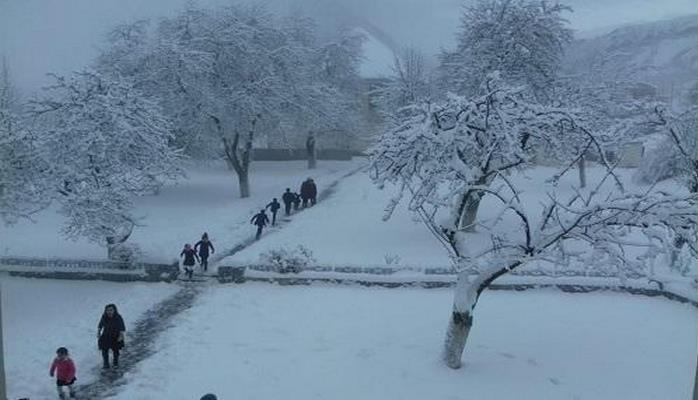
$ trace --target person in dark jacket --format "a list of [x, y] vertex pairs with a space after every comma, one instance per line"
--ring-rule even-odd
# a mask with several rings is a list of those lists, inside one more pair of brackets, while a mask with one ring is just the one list
[[254, 216], [253, 217], [250, 222], [255, 225], [257, 226], [256, 239], [257, 241], [260, 238], [264, 227], [266, 226], [269, 221], [269, 220], [265, 212], [265, 209], [262, 209], [259, 213]]
[[295, 198], [294, 193], [290, 192], [290, 188], [286, 188], [286, 190], [283, 194], [282, 196], [282, 200], [285, 206], [285, 211], [286, 217], [290, 215], [291, 208]]
[[293, 202], [294, 210], [298, 210], [301, 203], [301, 198], [299, 194], [297, 193], [293, 193], [294, 199], [293, 197]]
[[308, 206], [309, 201], [311, 206], [315, 204], [317, 195], [317, 189], [315, 184], [312, 178], [309, 178], [301, 184], [300, 193], [304, 209]]
[[193, 277], [193, 273], [194, 267], [196, 263], [199, 259], [196, 250], [192, 248], [190, 244], [186, 243], [184, 247], [180, 254], [180, 258], [184, 257], [183, 265], [187, 276], [190, 281]]
[[110, 369], [109, 360], [109, 350], [112, 350], [113, 356], [113, 367], [117, 367], [119, 363], [119, 352], [124, 346], [125, 325], [123, 320], [117, 309], [116, 304], [108, 304], [105, 308], [98, 325], [97, 335], [98, 339], [98, 346], [102, 353], [103, 363], [103, 369]]
[[311, 207], [312, 205], [313, 207], [316, 203], [317, 197], [317, 188], [315, 183], [313, 179], [312, 178], [308, 178], [308, 193]]
[[203, 271], [207, 271], [208, 263], [209, 251], [210, 249], [210, 254], [216, 253], [214, 247], [210, 241], [206, 232], [202, 236], [200, 241], [195, 244], [194, 248], [198, 253]]
[[274, 198], [265, 208], [265, 209], [269, 208], [272, 214], [272, 221], [271, 223], [273, 227], [275, 225], [276, 217], [278, 211], [281, 207], [280, 203], [278, 202], [276, 198]]

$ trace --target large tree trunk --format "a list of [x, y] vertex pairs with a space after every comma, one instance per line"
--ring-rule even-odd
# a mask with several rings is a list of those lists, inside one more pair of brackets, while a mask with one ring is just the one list
[[586, 186], [586, 174], [585, 157], [581, 156], [578, 161], [579, 180], [580, 184], [580, 188], [585, 188]]
[[227, 163], [236, 173], [238, 178], [240, 197], [245, 199], [251, 195], [249, 179], [249, 167], [251, 163], [251, 156], [256, 123], [260, 116], [253, 118], [251, 122], [251, 128], [244, 140], [244, 146], [239, 150], [241, 135], [238, 131], [230, 142], [224, 133], [219, 119], [213, 116], [210, 116], [216, 125], [223, 143]]
[[449, 367], [453, 369], [459, 369], [461, 366], [461, 359], [473, 322], [472, 315], [468, 312], [461, 312], [454, 310], [451, 316], [444, 346], [444, 360]]
[[308, 169], [315, 169], [317, 165], [316, 144], [316, 140], [314, 135], [311, 131], [308, 136], [306, 143], [306, 147], [308, 159]]
[[241, 198], [245, 198], [250, 197], [249, 173], [247, 170], [246, 170], [236, 174], [238, 175], [239, 189], [240, 196]]
[[462, 271], [458, 276], [455, 291], [453, 308], [448, 327], [444, 344], [443, 355], [444, 360], [450, 368], [457, 369], [461, 367], [461, 358], [471, 329], [473, 324], [473, 317], [472, 313], [477, 297], [477, 293], [468, 279], [468, 274]]

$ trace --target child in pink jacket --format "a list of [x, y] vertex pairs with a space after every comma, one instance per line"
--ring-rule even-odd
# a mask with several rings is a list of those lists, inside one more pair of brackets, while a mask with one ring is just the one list
[[[50, 376], [53, 377], [55, 372], [58, 395], [60, 399], [75, 398], [75, 392], [73, 388], [73, 385], [76, 380], [76, 369], [72, 360], [69, 356], [68, 351], [65, 347], [59, 347], [56, 352], [57, 356], [52, 363], [50, 370]], [[69, 397], [65, 395], [64, 387], [68, 387]]]

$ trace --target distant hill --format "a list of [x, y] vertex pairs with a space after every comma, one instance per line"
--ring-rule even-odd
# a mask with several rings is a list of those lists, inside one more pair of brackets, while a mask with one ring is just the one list
[[698, 14], [673, 19], [621, 27], [603, 35], [593, 38], [577, 40], [568, 51], [565, 62], [566, 71], [573, 74], [595, 71], [605, 78], [618, 79], [631, 78], [655, 85], [663, 95], [679, 103], [684, 100], [688, 88], [698, 81]]

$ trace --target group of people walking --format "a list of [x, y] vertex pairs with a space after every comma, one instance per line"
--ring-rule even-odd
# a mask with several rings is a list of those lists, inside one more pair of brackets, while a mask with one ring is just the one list
[[[97, 343], [102, 355], [103, 369], [118, 368], [119, 362], [120, 350], [124, 348], [125, 334], [126, 329], [123, 319], [119, 313], [115, 304], [107, 304], [97, 326]], [[59, 398], [64, 400], [76, 398], [76, 393], [74, 387], [77, 377], [77, 369], [66, 347], [59, 347], [56, 351], [56, 355], [50, 367], [49, 375], [56, 378], [56, 385]], [[112, 363], [109, 362], [109, 353], [111, 349], [112, 355]]]
[[200, 240], [192, 247], [189, 243], [185, 244], [183, 249], [180, 254], [180, 258], [184, 257], [183, 265], [187, 276], [191, 281], [193, 277], [194, 268], [197, 262], [199, 263], [203, 272], [206, 272], [208, 267], [208, 259], [211, 254], [215, 253], [215, 249], [211, 241], [209, 240], [208, 233], [204, 232]]
[[[301, 206], [304, 208], [315, 205], [317, 201], [317, 188], [315, 182], [311, 177], [301, 183], [300, 193], [292, 192], [290, 188], [286, 189], [282, 196], [286, 216], [290, 215], [292, 209], [297, 211]], [[255, 238], [259, 240], [265, 227], [270, 223], [270, 219], [266, 213], [267, 208], [271, 211], [272, 216], [271, 221], [272, 226], [276, 225], [277, 214], [281, 207], [281, 205], [275, 197], [274, 199], [256, 214], [252, 218], [250, 223], [257, 227]]]

